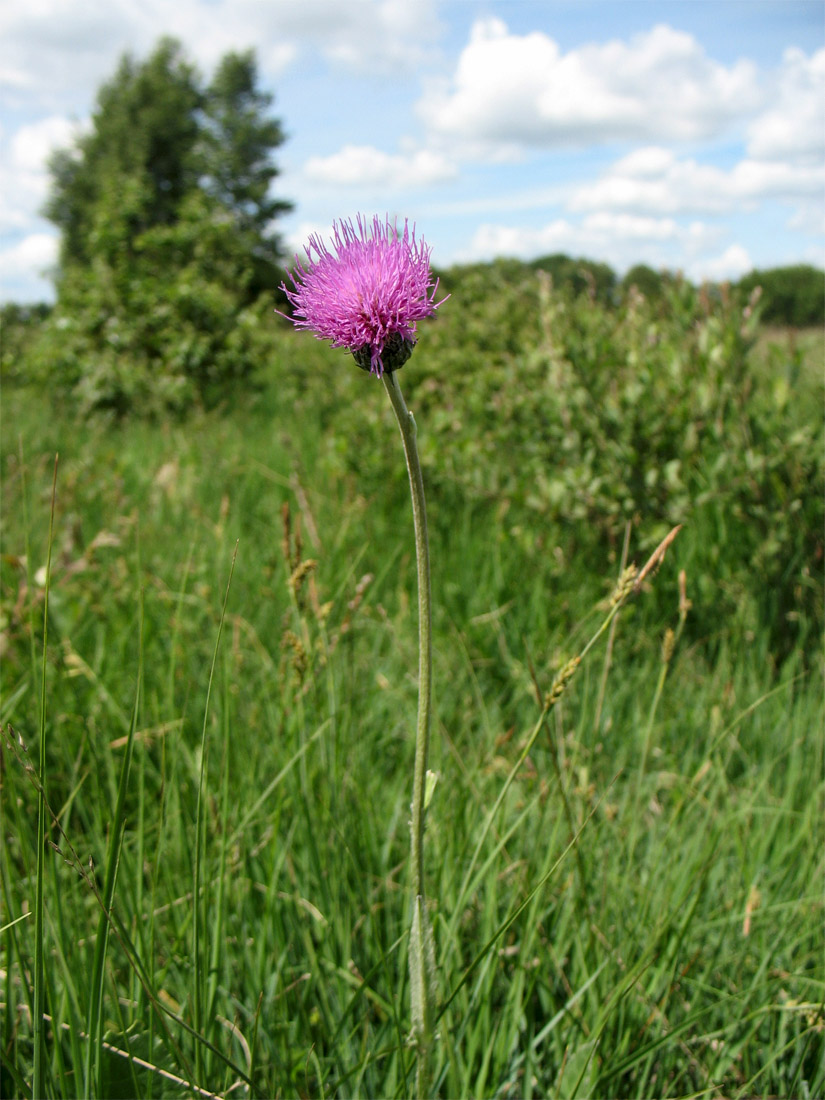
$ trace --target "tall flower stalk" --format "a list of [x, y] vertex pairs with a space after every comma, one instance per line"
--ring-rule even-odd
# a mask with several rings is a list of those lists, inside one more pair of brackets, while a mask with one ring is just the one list
[[423, 854], [428, 785], [427, 765], [430, 735], [431, 706], [432, 636], [431, 593], [427, 523], [423, 478], [416, 442], [416, 426], [393, 372], [382, 376], [400, 428], [410, 481], [415, 533], [418, 590], [419, 648], [418, 706], [411, 818], [411, 871], [413, 887], [413, 912], [409, 950], [413, 1034], [418, 1050], [417, 1077], [417, 1096], [426, 1096], [429, 1090], [430, 1058], [436, 1002], [435, 946], [426, 903]]
[[293, 307], [292, 323], [337, 347], [349, 348], [358, 366], [382, 379], [400, 428], [411, 489], [417, 564], [419, 639], [418, 707], [411, 813], [411, 871], [413, 902], [409, 947], [412, 1035], [417, 1054], [416, 1093], [419, 1098], [429, 1095], [436, 1000], [435, 946], [426, 901], [423, 849], [429, 788], [427, 765], [430, 739], [432, 662], [430, 569], [424, 484], [416, 440], [416, 423], [404, 400], [396, 375], [415, 347], [417, 322], [434, 314], [441, 302], [434, 301], [437, 287], [429, 266], [430, 251], [405, 222], [402, 232], [391, 221], [374, 218], [371, 225], [359, 216], [355, 225], [350, 221], [334, 224], [332, 252], [317, 235], [309, 238], [306, 262], [298, 258], [290, 277], [292, 288], [281, 285]]

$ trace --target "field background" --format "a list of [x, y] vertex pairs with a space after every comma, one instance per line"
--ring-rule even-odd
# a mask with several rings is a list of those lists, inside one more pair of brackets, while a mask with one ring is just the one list
[[[822, 330], [766, 329], [745, 298], [674, 282], [649, 299], [633, 291], [606, 305], [594, 286], [561, 292], [546, 273], [502, 262], [443, 273], [450, 295], [399, 378], [418, 426], [428, 494], [435, 611], [435, 726], [431, 766], [440, 774], [429, 816], [427, 862], [442, 992], [437, 1087], [441, 1096], [815, 1096], [824, 1094], [822, 571], [823, 552]], [[406, 967], [408, 822], [416, 693], [415, 566], [406, 470], [386, 394], [347, 356], [292, 331], [268, 306], [247, 316], [261, 366], [256, 379], [208, 410], [153, 420], [82, 415], [56, 380], [27, 376], [25, 333], [4, 352], [2, 460], [2, 1052], [0, 1094], [31, 1095], [39, 729], [46, 731], [45, 791], [52, 816], [44, 886], [48, 1094], [60, 1096], [411, 1096]], [[523, 751], [555, 674], [597, 631], [625, 561], [641, 564], [675, 525], [683, 525], [661, 568], [592, 649], [523, 760]], [[100, 905], [114, 851], [119, 859], [108, 927]], [[58, 455], [50, 582], [46, 570], [54, 455]]]

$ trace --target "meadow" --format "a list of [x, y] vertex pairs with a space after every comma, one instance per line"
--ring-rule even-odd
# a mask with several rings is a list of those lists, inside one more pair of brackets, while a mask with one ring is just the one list
[[[825, 974], [823, 970], [823, 333], [761, 327], [755, 302], [675, 281], [655, 300], [634, 292], [605, 305], [592, 287], [563, 293], [547, 274], [506, 262], [444, 272], [445, 303], [399, 376], [417, 425], [427, 488], [433, 570], [435, 714], [430, 766], [439, 774], [429, 810], [426, 861], [441, 987], [434, 1092], [441, 1097], [813, 1097], [825, 1095]], [[24, 356], [7, 371], [2, 398], [2, 986], [0, 1095], [29, 1097], [37, 1042], [44, 1039], [47, 1096], [405, 1097], [415, 1094], [407, 982], [408, 840], [417, 669], [414, 553], [406, 472], [387, 395], [350, 357], [291, 330], [267, 305], [253, 321], [261, 366], [256, 386], [183, 418], [105, 418], [78, 411], [55, 380], [27, 378]], [[617, 584], [631, 562], [640, 567], [677, 526], [663, 562], [604, 628]], [[568, 661], [588, 651], [545, 721], [540, 705]], [[44, 790], [46, 857], [37, 883], [38, 801]], [[46, 981], [36, 1000], [33, 975], [40, 950]], [[43, 927], [34, 920], [37, 887], [43, 891]]]

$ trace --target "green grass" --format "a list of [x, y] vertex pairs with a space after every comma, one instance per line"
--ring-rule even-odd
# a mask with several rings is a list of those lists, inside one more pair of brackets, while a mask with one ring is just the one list
[[[387, 432], [387, 454], [375, 455], [306, 390], [293, 401], [276, 380], [257, 402], [172, 425], [76, 423], [68, 412], [44, 418], [37, 390], [4, 392], [2, 612], [2, 1039], [0, 1094], [29, 1096], [35, 1059], [36, 888], [44, 890], [44, 1095], [147, 1096], [216, 1095], [382, 1097], [413, 1095], [406, 952], [410, 910], [407, 869], [416, 692], [415, 565], [404, 464], [383, 389], [353, 369], [339, 385], [352, 404], [344, 423]], [[431, 765], [440, 775], [429, 815], [426, 858], [441, 985], [436, 1084], [440, 1096], [814, 1096], [824, 1094], [822, 675], [820, 659], [793, 653], [777, 667], [768, 630], [719, 622], [714, 637], [691, 631], [692, 608], [671, 660], [663, 664], [664, 633], [679, 626], [678, 570], [687, 565], [687, 598], [696, 597], [703, 531], [680, 534], [655, 579], [619, 616], [608, 656], [606, 637], [593, 648], [519, 765], [556, 670], [585, 646], [605, 614], [591, 611], [619, 577], [621, 546], [605, 545], [600, 573], [575, 555], [586, 522], [545, 526], [527, 501], [461, 493], [434, 478], [429, 503], [433, 565], [435, 718]], [[45, 580], [54, 452], [60, 451], [50, 583]], [[38, 774], [48, 798], [47, 845], [38, 879]], [[285, 339], [283, 356], [333, 356], [327, 349]], [[44, 744], [37, 698], [45, 668]], [[417, 409], [413, 358], [407, 400]]]

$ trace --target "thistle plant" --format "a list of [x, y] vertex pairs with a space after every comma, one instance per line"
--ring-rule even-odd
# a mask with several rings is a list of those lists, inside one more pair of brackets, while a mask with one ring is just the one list
[[297, 257], [290, 278], [293, 289], [281, 285], [295, 312], [291, 318], [296, 327], [313, 332], [317, 338], [350, 350], [357, 365], [383, 381], [400, 429], [411, 488], [417, 567], [419, 646], [418, 702], [411, 815], [411, 874], [413, 902], [409, 947], [412, 1035], [417, 1055], [416, 1092], [420, 1098], [428, 1094], [436, 1001], [435, 947], [426, 901], [423, 854], [426, 812], [434, 781], [427, 771], [431, 716], [431, 591], [426, 511], [423, 478], [417, 447], [415, 421], [405, 402], [396, 375], [409, 358], [416, 343], [417, 321], [433, 315], [446, 298], [436, 302], [437, 283], [430, 269], [430, 250], [405, 221], [402, 232], [395, 223], [374, 217], [371, 224], [359, 215], [354, 226], [351, 220], [334, 223], [332, 252], [316, 234], [309, 238], [306, 262]]

